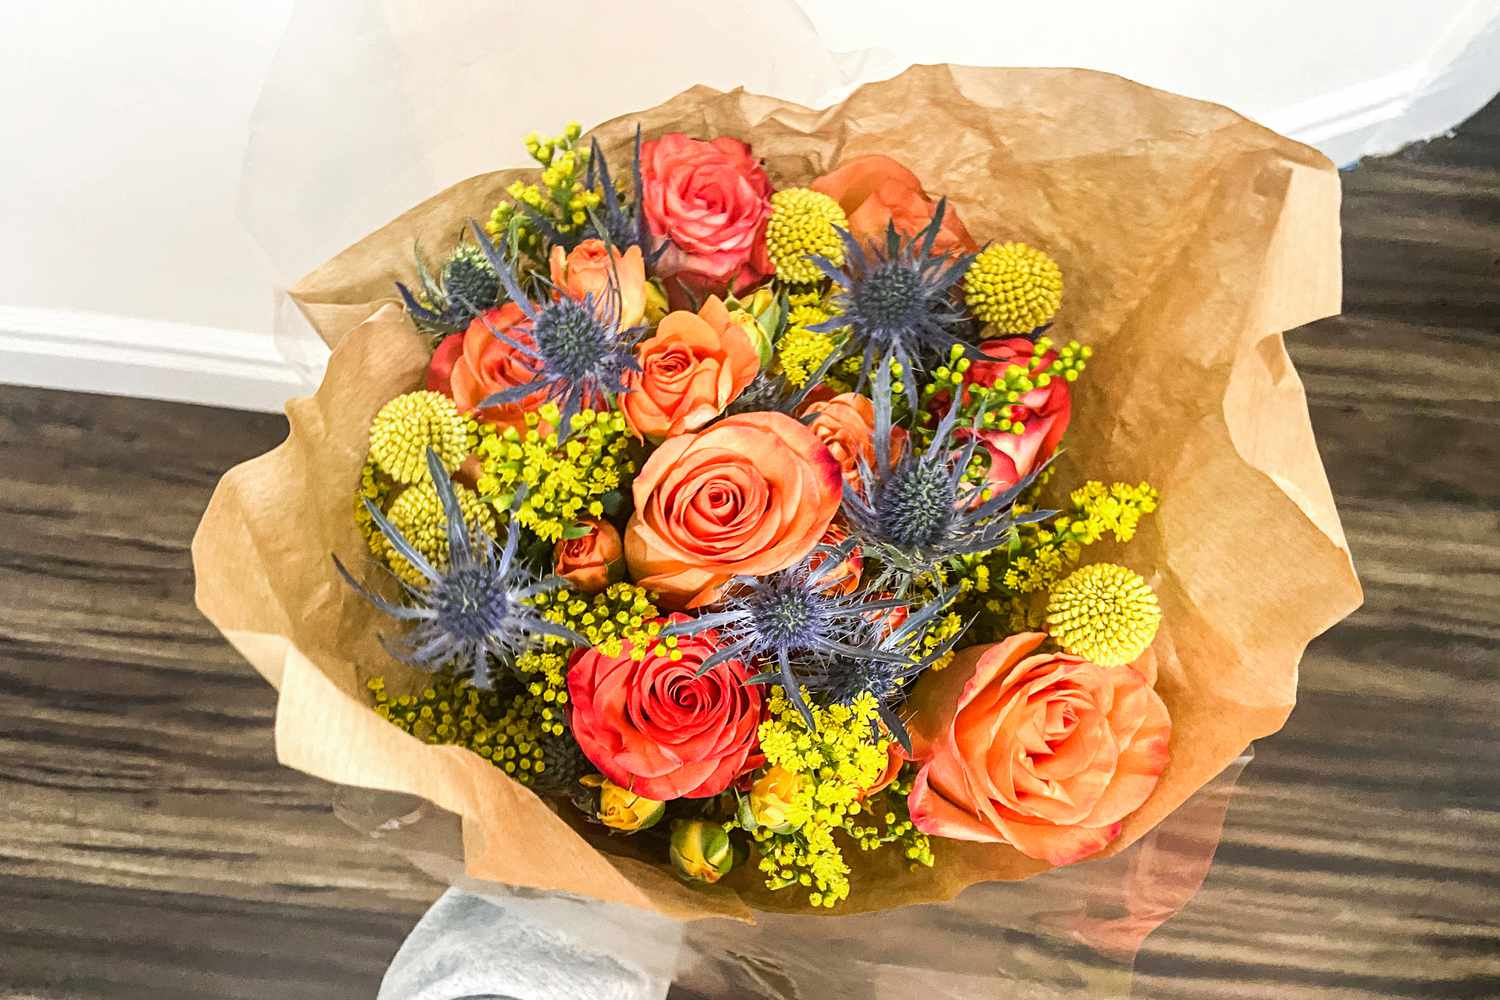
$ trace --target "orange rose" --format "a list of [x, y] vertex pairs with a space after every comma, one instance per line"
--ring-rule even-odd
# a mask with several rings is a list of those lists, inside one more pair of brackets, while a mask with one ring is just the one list
[[778, 412], [754, 412], [727, 417], [702, 432], [669, 437], [647, 460], [632, 484], [635, 510], [625, 533], [625, 556], [635, 583], [660, 594], [663, 606], [694, 608], [717, 600], [720, 588], [736, 575], [764, 575], [788, 567], [804, 557], [822, 537], [839, 507], [842, 482], [836, 461], [817, 437], [794, 418]]
[[760, 356], [742, 327], [732, 321], [724, 303], [716, 297], [710, 297], [697, 312], [673, 311], [663, 318], [654, 335], [641, 344], [636, 352], [642, 371], [629, 377], [630, 390], [618, 398], [621, 411], [637, 436], [657, 440], [697, 429], [716, 418], [760, 372]]
[[640, 247], [632, 246], [623, 253], [616, 249], [607, 249], [602, 239], [586, 239], [565, 256], [562, 246], [553, 246], [549, 260], [551, 281], [560, 293], [581, 300], [592, 294], [597, 313], [602, 319], [616, 308], [609, 298], [616, 289], [619, 295], [617, 322], [620, 329], [629, 329], [641, 324], [646, 308], [645, 269]]
[[[531, 359], [516, 346], [533, 347], [529, 322], [518, 305], [509, 301], [499, 308], [488, 310], [473, 320], [463, 335], [462, 352], [456, 359], [449, 374], [452, 396], [459, 410], [466, 413], [474, 411], [480, 402], [492, 394], [531, 382], [536, 374]], [[545, 392], [541, 390], [519, 402], [489, 407], [475, 414], [476, 418], [487, 423], [524, 429], [524, 415], [545, 401]]]
[[[904, 166], [887, 156], [874, 154], [854, 158], [814, 181], [809, 187], [836, 200], [848, 217], [850, 234], [863, 244], [884, 239], [888, 223], [894, 222], [897, 231], [908, 236], [914, 235], [926, 227], [934, 215], [936, 204], [926, 193], [918, 178]], [[974, 251], [977, 247], [951, 203], [946, 206], [943, 222], [933, 246], [933, 252], [939, 254]]]
[[1028, 632], [994, 644], [964, 649], [946, 669], [923, 676], [908, 702], [915, 760], [923, 762], [908, 800], [912, 821], [925, 833], [962, 840], [1009, 843], [1024, 854], [1058, 866], [1096, 854], [1119, 835], [1123, 819], [1148, 799], [1168, 761], [1171, 724], [1166, 707], [1154, 690], [1155, 660], [1149, 651], [1134, 664], [1108, 669], [1063, 653], [1034, 653], [1047, 636]]
[[[803, 416], [812, 415], [808, 425], [829, 449], [838, 463], [845, 482], [857, 490], [862, 490], [862, 480], [858, 470], [861, 461], [871, 468], [875, 467], [874, 433], [874, 407], [872, 401], [865, 396], [850, 392], [840, 394], [826, 401], [809, 403], [802, 410]], [[893, 427], [891, 434], [892, 461], [901, 454], [908, 436], [905, 428]]]
[[559, 539], [554, 548], [555, 574], [565, 580], [573, 589], [590, 594], [604, 590], [611, 583], [621, 578], [623, 567], [623, 555], [621, 539], [617, 529], [607, 521], [589, 518], [580, 522], [590, 529], [588, 533], [574, 538]]

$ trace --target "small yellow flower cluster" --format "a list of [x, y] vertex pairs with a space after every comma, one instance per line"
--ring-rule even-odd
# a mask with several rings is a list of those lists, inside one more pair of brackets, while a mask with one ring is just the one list
[[[583, 636], [589, 645], [610, 656], [620, 656], [625, 641], [630, 641], [632, 658], [641, 659], [658, 645], [655, 641], [662, 627], [658, 611], [646, 589], [635, 584], [622, 581], [610, 585], [605, 590], [589, 597], [567, 589], [539, 595], [531, 601], [548, 620], [566, 627]], [[562, 640], [548, 639], [550, 645], [560, 645]], [[675, 644], [675, 638], [663, 641]]]
[[[1109, 535], [1122, 544], [1133, 538], [1141, 517], [1156, 510], [1159, 493], [1147, 483], [1106, 485], [1092, 480], [1071, 493], [1066, 509], [1049, 523], [1021, 526], [1016, 544], [986, 559], [965, 566], [965, 576], [959, 585], [965, 589], [964, 606], [1001, 619], [993, 627], [1010, 632], [1039, 628], [1043, 623], [1043, 611], [1025, 596], [1047, 591], [1079, 560], [1083, 548]], [[997, 581], [1007, 594], [994, 593]], [[1017, 513], [1029, 508], [1018, 504]], [[976, 609], [974, 600], [983, 602]]]
[[467, 455], [466, 423], [451, 399], [438, 392], [424, 390], [402, 394], [389, 401], [378, 411], [371, 424], [369, 434], [369, 456], [383, 472], [399, 483], [415, 483], [429, 479], [427, 453], [429, 448], [435, 450], [444, 468], [450, 472], [457, 469]]
[[[962, 634], [968, 625], [965, 618], [957, 612], [950, 611], [930, 624], [922, 634], [920, 656], [925, 657], [954, 637]], [[955, 652], [951, 650], [933, 661], [930, 666], [930, 670], [941, 670], [951, 662]]]
[[414, 694], [395, 696], [388, 691], [383, 677], [372, 678], [367, 685], [374, 699], [376, 713], [426, 743], [464, 746], [477, 754], [528, 786], [543, 769], [544, 711], [551, 711], [542, 699], [527, 693], [506, 695], [497, 690], [479, 691], [465, 678], [457, 678], [449, 672], [432, 676], [425, 687]]
[[864, 815], [869, 816], [868, 825], [852, 824], [845, 829], [856, 840], [862, 850], [873, 851], [890, 844], [897, 844], [902, 847], [904, 856], [914, 870], [916, 866], [932, 867], [934, 859], [929, 836], [917, 829], [911, 820], [907, 808], [907, 798], [913, 785], [910, 777], [894, 781], [891, 786], [865, 803]]
[[833, 198], [807, 188], [789, 188], [775, 192], [771, 198], [771, 213], [765, 233], [767, 254], [780, 281], [791, 284], [811, 284], [825, 279], [824, 271], [810, 258], [820, 255], [839, 267], [843, 263], [844, 247], [840, 231], [848, 229], [848, 219], [840, 205]]
[[[449, 551], [446, 514], [436, 488], [429, 480], [409, 486], [400, 493], [385, 512], [392, 527], [436, 568], [441, 570], [447, 567]], [[496, 522], [492, 510], [473, 491], [457, 482], [452, 485], [465, 521], [474, 539], [481, 530], [493, 539], [496, 532]], [[394, 574], [409, 584], [419, 587], [427, 585], [426, 577], [400, 553], [390, 541], [381, 535], [381, 554]]]
[[1131, 663], [1143, 653], [1155, 637], [1161, 618], [1161, 611], [1155, 594], [1143, 578], [1125, 567], [1109, 563], [1098, 563], [1079, 568], [1052, 588], [1046, 612], [1048, 631], [1065, 650], [1099, 665], [1109, 667]]
[[835, 348], [840, 338], [833, 332], [814, 331], [808, 328], [821, 324], [836, 315], [822, 291], [815, 289], [792, 292], [788, 296], [787, 328], [776, 344], [776, 355], [782, 373], [790, 385], [801, 388]]
[[384, 537], [376, 526], [364, 502], [367, 498], [383, 513], [393, 488], [390, 478], [381, 473], [373, 461], [367, 458], [361, 470], [360, 486], [356, 491], [354, 499], [354, 520], [372, 555], [377, 558], [383, 558], [386, 547]]
[[512, 201], [497, 204], [485, 225], [491, 238], [539, 258], [543, 242], [542, 235], [529, 217], [528, 208], [544, 217], [560, 233], [565, 235], [586, 225], [589, 211], [597, 206], [602, 198], [600, 193], [587, 187], [586, 182], [590, 153], [588, 146], [581, 144], [581, 125], [571, 121], [560, 135], [546, 139], [532, 132], [526, 139], [527, 153], [542, 167], [540, 184], [515, 181], [505, 191]]
[[526, 415], [526, 430], [481, 425], [475, 449], [481, 460], [483, 470], [476, 484], [481, 497], [501, 510], [509, 510], [518, 489], [526, 492], [514, 514], [515, 521], [548, 541], [556, 541], [583, 517], [601, 517], [604, 512], [603, 496], [626, 485], [637, 468], [626, 423], [619, 410], [599, 411], [586, 410], [572, 417], [572, 434], [560, 445], [555, 430], [542, 434], [541, 423], [553, 425], [561, 418], [556, 404], [549, 403]]
[[1060, 305], [1063, 286], [1062, 273], [1055, 261], [1042, 251], [1022, 243], [1013, 242], [988, 246], [976, 256], [963, 279], [966, 305], [980, 322], [994, 326], [1003, 333], [1026, 334], [1047, 323], [1054, 317]]
[[767, 720], [760, 725], [761, 748], [770, 767], [779, 767], [789, 774], [805, 776], [780, 815], [788, 832], [778, 833], [758, 825], [750, 832], [760, 853], [759, 870], [766, 875], [766, 886], [774, 890], [798, 885], [808, 889], [811, 906], [832, 907], [849, 896], [849, 869], [834, 833], [848, 831], [862, 811], [861, 792], [877, 781], [888, 760], [888, 740], [872, 740], [878, 717], [876, 702], [867, 692], [851, 705], [813, 706], [814, 727], [811, 731], [780, 687], [773, 689]]

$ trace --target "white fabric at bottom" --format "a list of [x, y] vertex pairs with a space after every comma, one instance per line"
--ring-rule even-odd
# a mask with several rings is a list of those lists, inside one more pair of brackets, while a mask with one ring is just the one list
[[383, 979], [377, 1000], [663, 1000], [668, 990], [680, 940], [679, 926], [650, 914], [559, 898], [491, 897], [450, 889], [431, 907], [404, 942]]

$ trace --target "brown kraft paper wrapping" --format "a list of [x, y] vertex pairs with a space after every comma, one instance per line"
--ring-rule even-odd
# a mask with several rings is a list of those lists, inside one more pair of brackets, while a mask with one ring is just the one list
[[[1100, 542], [1089, 559], [1118, 559], [1150, 580], [1163, 604], [1158, 688], [1172, 715], [1171, 762], [1151, 798], [1126, 823], [1110, 854], [1133, 842], [1226, 766], [1249, 742], [1279, 730], [1295, 702], [1298, 662], [1306, 643], [1357, 607], [1362, 597], [1312, 434], [1302, 387], [1283, 346], [1282, 332], [1340, 310], [1339, 175], [1323, 156], [1223, 109], [1094, 72], [925, 66], [859, 89], [840, 105], [817, 112], [759, 95], [694, 88], [654, 109], [608, 122], [596, 131], [612, 163], [627, 164], [637, 122], [647, 138], [671, 131], [749, 141], [778, 187], [806, 182], [850, 156], [881, 151], [910, 166], [933, 194], [947, 195], [977, 240], [1025, 240], [1058, 259], [1067, 285], [1053, 337], [1093, 345], [1096, 355], [1075, 389], [1074, 417], [1053, 483], [1067, 490], [1087, 479], [1152, 482], [1162, 503], [1123, 552]], [[750, 864], [714, 888], [688, 888], [626, 838], [609, 838], [570, 821], [472, 752], [413, 739], [371, 712], [363, 681], [376, 674], [411, 680], [380, 648], [375, 633], [392, 627], [335, 576], [329, 553], [363, 566], [366, 552], [351, 514], [370, 418], [387, 399], [420, 385], [428, 351], [394, 299], [393, 281], [407, 277], [412, 245], [449, 246], [468, 219], [484, 217], [519, 170], [464, 180], [395, 220], [302, 279], [291, 294], [334, 352], [319, 392], [288, 404], [291, 435], [278, 449], [229, 471], [214, 494], [193, 544], [199, 608], [280, 692], [275, 741], [280, 762], [332, 782], [417, 794], [462, 817], [465, 865], [471, 877], [616, 901], [681, 917], [748, 916], [751, 909], [803, 909], [800, 899], [763, 890]], [[949, 898], [974, 881], [1023, 879], [1047, 868], [1006, 846], [935, 840], [936, 867], [911, 873], [887, 852], [849, 852], [855, 886], [843, 913]]]

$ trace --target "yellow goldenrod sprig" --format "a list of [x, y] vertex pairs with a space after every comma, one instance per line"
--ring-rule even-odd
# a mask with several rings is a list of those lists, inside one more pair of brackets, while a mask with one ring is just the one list
[[[603, 592], [588, 596], [566, 589], [536, 596], [532, 602], [548, 620], [568, 628], [584, 637], [588, 645], [610, 656], [620, 656], [625, 642], [630, 642], [632, 658], [643, 659], [648, 650], [654, 650], [662, 627], [658, 611], [649, 592], [639, 585], [623, 581], [609, 585]], [[566, 646], [561, 640], [548, 638], [549, 646]], [[675, 646], [676, 638], [663, 640]]]
[[618, 410], [581, 412], [572, 417], [572, 434], [560, 445], [555, 430], [542, 431], [542, 424], [555, 425], [560, 417], [556, 404], [550, 402], [525, 416], [526, 430], [480, 425], [475, 449], [483, 468], [476, 486], [481, 496], [499, 509], [509, 510], [519, 488], [527, 491], [512, 516], [516, 522], [548, 541], [556, 541], [583, 518], [604, 516], [604, 496], [627, 485], [638, 467], [631, 450], [632, 442], [623, 416]]
[[556, 137], [542, 137], [533, 132], [524, 141], [528, 154], [541, 168], [540, 183], [514, 182], [506, 190], [511, 201], [503, 201], [493, 208], [485, 228], [492, 239], [507, 242], [512, 248], [539, 258], [544, 236], [527, 210], [541, 215], [559, 234], [567, 235], [586, 225], [589, 211], [601, 204], [602, 194], [586, 185], [591, 149], [581, 142], [581, 125], [572, 121]]
[[780, 687], [772, 690], [767, 720], [761, 724], [759, 736], [768, 767], [784, 774], [774, 816], [775, 827], [761, 825], [752, 812], [746, 823], [760, 857], [758, 865], [768, 887], [774, 890], [797, 886], [807, 889], [811, 906], [832, 907], [849, 896], [849, 869], [836, 833], [862, 840], [849, 832], [863, 812], [862, 793], [877, 781], [888, 761], [888, 739], [876, 739], [878, 712], [874, 698], [866, 693], [849, 705], [812, 706], [814, 725], [811, 730]]

